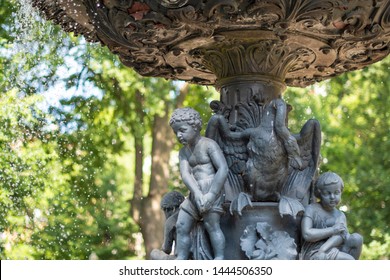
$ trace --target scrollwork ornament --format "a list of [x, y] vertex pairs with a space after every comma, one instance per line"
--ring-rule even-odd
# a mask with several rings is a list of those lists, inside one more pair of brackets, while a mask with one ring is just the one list
[[[359, 69], [383, 58], [389, 53], [388, 48], [390, 41], [390, 0], [261, 0], [246, 1], [232, 0], [98, 0], [30, 0], [48, 18], [61, 25], [64, 30], [84, 35], [89, 41], [99, 41], [120, 57], [129, 66], [140, 70], [141, 74], [188, 81], [214, 84], [218, 79], [238, 75], [266, 74], [285, 81], [290, 86], [306, 86], [353, 69]], [[193, 57], [194, 49], [202, 49], [201, 56]], [[175, 54], [179, 48], [181, 53]]]
[[390, 31], [390, 3], [388, 0], [386, 4], [380, 9], [379, 10], [376, 16], [380, 25], [385, 31], [388, 35]]
[[256, 1], [246, 9], [248, 16], [255, 18], [258, 21], [272, 25], [280, 20], [285, 20], [287, 11], [285, 5], [278, 3], [280, 1]]
[[211, 18], [214, 16], [220, 17], [224, 17], [228, 15], [229, 14], [233, 14], [237, 12], [238, 10], [239, 5], [239, 1], [233, 0], [226, 0], [222, 1], [218, 0], [209, 0], [205, 5], [203, 12], [206, 17]]

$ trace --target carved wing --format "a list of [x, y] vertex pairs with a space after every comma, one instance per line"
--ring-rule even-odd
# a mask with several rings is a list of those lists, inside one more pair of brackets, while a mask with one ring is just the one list
[[244, 191], [244, 179], [243, 177], [246, 171], [246, 163], [247, 159], [246, 144], [243, 140], [229, 141], [224, 141], [224, 139], [220, 139], [222, 140], [218, 143], [222, 149], [226, 159], [229, 169], [227, 183], [225, 187], [226, 200], [231, 201], [238, 197], [239, 193]]
[[313, 181], [317, 175], [317, 170], [319, 162], [321, 141], [321, 131], [320, 124], [316, 119], [311, 119], [305, 123], [299, 134], [294, 135], [300, 148], [300, 153], [302, 161], [302, 165], [301, 170], [290, 165], [288, 178], [282, 190], [282, 195], [292, 198], [297, 199], [301, 204], [305, 206], [309, 204], [313, 195], [312, 188]]
[[[244, 186], [245, 186], [244, 179], [246, 168], [246, 162], [248, 158], [247, 149], [247, 143], [245, 140], [225, 138], [221, 135], [217, 119], [222, 115], [228, 120], [232, 109], [219, 101], [213, 101], [210, 105], [213, 110], [216, 114], [210, 118], [206, 131], [206, 137], [210, 138], [216, 141], [221, 148], [225, 156], [229, 169], [228, 178], [225, 187], [226, 201], [232, 201], [238, 197], [241, 192], [246, 192]], [[234, 127], [235, 131], [241, 131], [253, 126], [260, 114], [258, 106], [250, 103], [245, 104], [240, 104], [237, 108], [237, 120]]]

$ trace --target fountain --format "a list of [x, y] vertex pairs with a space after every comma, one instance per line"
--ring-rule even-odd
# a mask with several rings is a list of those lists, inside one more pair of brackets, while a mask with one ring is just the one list
[[[84, 36], [88, 41], [99, 42], [119, 57], [123, 64], [132, 68], [142, 75], [184, 81], [197, 84], [214, 86], [220, 91], [220, 100], [211, 102], [210, 106], [215, 113], [208, 123], [206, 136], [218, 144], [225, 158], [228, 169], [224, 185], [224, 212], [219, 219], [221, 228], [227, 240], [224, 259], [298, 259], [303, 243], [310, 239], [301, 229], [302, 212], [312, 210], [316, 197], [324, 201], [320, 189], [328, 185], [337, 186], [337, 196], [341, 193], [343, 187], [342, 180], [336, 179], [315, 188], [321, 139], [320, 124], [314, 120], [308, 121], [297, 135], [291, 135], [287, 128], [289, 106], [281, 99], [286, 86], [304, 87], [349, 71], [357, 70], [379, 61], [390, 53], [390, 0], [384, 0], [209, 0], [99, 0], [30, 0], [48, 19], [61, 26], [65, 31]], [[192, 250], [192, 259], [213, 258], [207, 234], [202, 228], [198, 233], [192, 232], [192, 246], [202, 250]], [[358, 235], [345, 233], [342, 229], [334, 229], [333, 236], [341, 236], [334, 244], [361, 244]], [[332, 217], [334, 228], [343, 225], [345, 221]]]

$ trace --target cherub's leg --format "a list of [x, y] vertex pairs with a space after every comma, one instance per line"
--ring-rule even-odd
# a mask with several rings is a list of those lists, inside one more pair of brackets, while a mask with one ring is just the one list
[[187, 260], [189, 257], [191, 245], [190, 233], [192, 228], [195, 221], [188, 213], [182, 210], [179, 211], [178, 219], [176, 225], [176, 232], [177, 236], [176, 238], [177, 254], [177, 258], [175, 259], [182, 260]]
[[204, 215], [204, 225], [209, 235], [211, 244], [213, 249], [214, 259], [220, 259], [220, 260], [224, 259], [225, 239], [224, 235], [220, 227], [220, 214], [219, 214], [215, 212], [210, 212]]
[[337, 256], [335, 260], [356, 260], [351, 255], [344, 252], [340, 251]]
[[287, 110], [285, 102], [281, 99], [277, 99], [274, 101], [275, 103], [276, 114], [275, 119], [275, 131], [278, 136], [282, 139], [284, 146], [288, 154], [288, 156], [292, 161], [292, 165], [296, 168], [301, 169], [302, 163], [300, 156], [300, 150], [297, 142], [295, 137], [290, 134], [290, 132], [286, 126], [286, 118]]
[[352, 233], [354, 234], [350, 234], [346, 240], [341, 250], [341, 251], [345, 252], [349, 254], [355, 259], [359, 259], [362, 250], [363, 240], [363, 239], [361, 235], [357, 233]]

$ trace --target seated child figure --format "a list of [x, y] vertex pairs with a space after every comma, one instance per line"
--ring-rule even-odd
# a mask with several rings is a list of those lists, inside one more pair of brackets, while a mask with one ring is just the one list
[[224, 201], [224, 183], [227, 177], [228, 169], [225, 158], [218, 144], [213, 140], [200, 135], [202, 123], [199, 113], [191, 108], [181, 108], [174, 111], [170, 120], [170, 124], [179, 141], [184, 147], [180, 150], [179, 155], [180, 171], [183, 182], [190, 191], [189, 197], [182, 204], [179, 213], [176, 227], [177, 241], [177, 259], [188, 259], [190, 254], [191, 242], [190, 232], [198, 221], [202, 221], [205, 228], [209, 236], [211, 245], [213, 252], [214, 259], [224, 259], [225, 238], [220, 226], [220, 217], [223, 212], [222, 204]]
[[184, 196], [180, 193], [176, 191], [171, 191], [163, 196], [160, 205], [165, 215], [166, 219], [164, 227], [164, 239], [163, 244], [160, 250], [154, 249], [151, 253], [151, 259], [158, 260], [170, 259], [174, 259], [176, 255], [169, 255], [171, 254], [174, 242], [176, 242], [176, 225], [179, 211], [181, 203], [185, 200]]
[[304, 241], [302, 247], [300, 258], [306, 260], [351, 260], [358, 259], [360, 255], [363, 241], [362, 236], [357, 233], [348, 234], [346, 218], [343, 212], [342, 212], [335, 207], [339, 204], [344, 186], [342, 179], [336, 174], [332, 172], [326, 172], [319, 177], [315, 185], [314, 192], [319, 201], [315, 203], [310, 204], [306, 207], [301, 226], [302, 234]]

